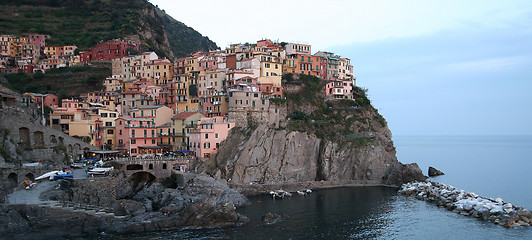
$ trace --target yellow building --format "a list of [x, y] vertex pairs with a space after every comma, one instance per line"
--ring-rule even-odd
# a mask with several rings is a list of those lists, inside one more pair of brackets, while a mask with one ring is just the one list
[[175, 115], [172, 119], [172, 127], [171, 133], [173, 149], [176, 150], [182, 150], [187, 148], [189, 142], [188, 137], [188, 133], [197, 126], [197, 123], [204, 115], [198, 112], [182, 112]]
[[282, 76], [283, 71], [282, 69], [282, 65], [281, 58], [273, 55], [271, 55], [268, 53], [258, 53], [260, 54], [255, 54], [254, 57], [260, 61], [260, 76], [268, 77], [269, 76]]
[[169, 80], [173, 78], [173, 65], [168, 59], [165, 59], [161, 60], [155, 60], [147, 65], [148, 69], [151, 73], [150, 75], [149, 73], [149, 79], [153, 84], [158, 85], [165, 85], [167, 84]]
[[108, 145], [104, 148], [109, 149], [115, 149], [115, 121], [118, 117], [118, 113], [119, 112], [110, 110], [104, 109], [98, 109], [99, 120], [102, 121], [102, 137], [103, 141], [102, 141], [104, 145]]

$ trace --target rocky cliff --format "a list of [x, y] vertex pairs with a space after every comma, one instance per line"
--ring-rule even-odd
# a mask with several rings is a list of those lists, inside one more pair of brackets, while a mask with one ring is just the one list
[[314, 77], [302, 76], [299, 80], [289, 79], [288, 84], [298, 81], [301, 86], [297, 91], [287, 94], [287, 102], [278, 103], [279, 111], [288, 113], [280, 124], [253, 123], [246, 127], [234, 129], [222, 145], [217, 156], [201, 164], [209, 173], [225, 179], [231, 179], [232, 183], [248, 184], [252, 182], [263, 184], [273, 184], [315, 181], [347, 181], [364, 184], [379, 184], [396, 185], [413, 180], [425, 180], [417, 164], [403, 164], [398, 161], [390, 132], [384, 119], [370, 103], [362, 89], [356, 88], [355, 100], [325, 100], [321, 94], [323, 81]]

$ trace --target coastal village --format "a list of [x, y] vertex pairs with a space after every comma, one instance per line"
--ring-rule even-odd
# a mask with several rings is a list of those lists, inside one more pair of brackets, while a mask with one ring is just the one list
[[[318, 51], [313, 54], [311, 44], [276, 42], [266, 39], [252, 43], [232, 44], [224, 50], [197, 52], [188, 57], [171, 60], [161, 58], [154, 52], [143, 52], [138, 41], [124, 39], [116, 39], [100, 43], [88, 51], [78, 51], [77, 46], [46, 46], [48, 36], [29, 34], [25, 36], [0, 35], [0, 73], [5, 74], [23, 72], [29, 74], [40, 72], [45, 73], [50, 69], [92, 64], [103, 61], [112, 62], [112, 75], [105, 78], [104, 90], [68, 99], [59, 99], [56, 95], [27, 92], [23, 95], [40, 106], [49, 106], [52, 110], [46, 125], [82, 140], [104, 151], [112, 151], [124, 156], [157, 156], [178, 153], [197, 156], [200, 160], [213, 157], [232, 128], [248, 126], [251, 115], [254, 121], [267, 123], [279, 116], [278, 105], [271, 103], [284, 101], [283, 91], [287, 87], [283, 82], [283, 74], [301, 74], [315, 76], [326, 80], [325, 94], [327, 99], [353, 99], [353, 90], [356, 84], [350, 59], [326, 51]], [[78, 156], [79, 160], [91, 156]]]

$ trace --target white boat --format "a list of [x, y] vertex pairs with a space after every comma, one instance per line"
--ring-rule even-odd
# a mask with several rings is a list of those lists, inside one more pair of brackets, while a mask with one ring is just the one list
[[48, 179], [51, 177], [54, 178], [52, 177], [56, 175], [61, 171], [52, 171], [47, 173], [46, 173], [36, 178], [35, 179], [35, 180]]
[[90, 174], [95, 175], [104, 175], [108, 174], [108, 172], [114, 169], [114, 167], [110, 167], [108, 168], [95, 168], [91, 169], [86, 173], [90, 175]]

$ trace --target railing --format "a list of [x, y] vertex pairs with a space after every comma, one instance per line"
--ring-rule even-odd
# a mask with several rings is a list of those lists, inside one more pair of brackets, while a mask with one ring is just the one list
[[156, 128], [156, 126], [154, 125], [137, 125], [129, 124], [131, 125], [126, 124], [125, 127], [126, 128]]
[[195, 156], [155, 156], [152, 154], [139, 154], [139, 155], [131, 157], [119, 157], [114, 159], [119, 162], [137, 161], [141, 160], [146, 161], [175, 161], [178, 163], [187, 163], [196, 158]]
[[187, 135], [184, 133], [158, 133], [157, 136], [159, 137], [163, 136], [176, 137], [183, 137]]

